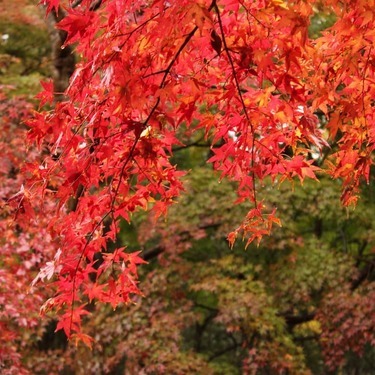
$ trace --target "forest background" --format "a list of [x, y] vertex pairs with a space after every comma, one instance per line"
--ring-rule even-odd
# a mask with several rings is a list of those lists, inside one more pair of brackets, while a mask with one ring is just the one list
[[[134, 265], [138, 265], [140, 295], [132, 296], [132, 302], [112, 305], [93, 303], [101, 291], [95, 283], [95, 274], [91, 275], [91, 287], [82, 317], [85, 333], [67, 340], [71, 329], [58, 320], [58, 311], [48, 311], [45, 302], [54, 295], [56, 288], [54, 281], [58, 258], [51, 234], [48, 214], [29, 221], [27, 228], [16, 222], [31, 210], [26, 201], [21, 204], [18, 198], [25, 179], [25, 165], [41, 161], [50, 150], [30, 144], [27, 121], [46, 99], [46, 94], [35, 97], [41, 90], [40, 80], [46, 92], [50, 89], [52, 72], [56, 69], [53, 36], [47, 29], [48, 21], [33, 1], [19, 0], [11, 5], [0, 1], [0, 155], [1, 159], [0, 192], [2, 200], [0, 266], [0, 373], [5, 374], [201, 374], [372, 374], [375, 370], [375, 309], [374, 268], [375, 264], [374, 229], [375, 195], [372, 173], [369, 183], [360, 185], [360, 197], [354, 210], [340, 204], [341, 182], [323, 174], [316, 179], [276, 184], [266, 178], [257, 188], [258, 199], [276, 207], [283, 226], [274, 228], [271, 234], [245, 248], [246, 243], [238, 239], [230, 249], [227, 236], [251, 208], [250, 204], [234, 205], [237, 198], [235, 183], [221, 178], [207, 161], [215, 155], [204, 128], [190, 133], [183, 124], [176, 136], [182, 144], [173, 148], [171, 164], [188, 173], [183, 177], [184, 191], [176, 204], [171, 206], [166, 217], [155, 221], [154, 215], [142, 210], [135, 211], [130, 223], [122, 219], [117, 237], [107, 248], [107, 254], [115, 254], [115, 249], [126, 247], [126, 252], [134, 255]], [[309, 38], [314, 39], [336, 22], [336, 15], [330, 7], [316, 6], [308, 28]], [[337, 144], [332, 138], [329, 147], [325, 147], [313, 159], [314, 166], [321, 167]], [[328, 124], [322, 113], [317, 113], [322, 129]], [[46, 206], [53, 205], [47, 198], [40, 197]], [[216, 111], [203, 105], [200, 111]]]

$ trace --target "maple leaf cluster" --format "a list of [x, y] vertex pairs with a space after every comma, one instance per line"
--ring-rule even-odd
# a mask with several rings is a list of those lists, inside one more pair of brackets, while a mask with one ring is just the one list
[[[28, 163], [26, 172], [29, 176], [27, 187], [18, 198], [20, 210], [32, 216], [28, 202], [37, 196], [51, 196], [57, 206], [48, 225], [61, 250], [49, 269], [43, 268], [39, 277], [53, 276], [57, 294], [45, 304], [43, 310], [61, 310], [59, 327], [68, 335], [79, 335], [82, 318], [88, 313], [84, 306], [93, 300], [108, 302], [115, 308], [121, 303], [128, 303], [139, 293], [137, 265], [144, 262], [138, 253], [127, 253], [125, 248], [112, 249], [120, 229], [120, 220], [131, 221], [134, 211], [152, 209], [157, 217], [166, 213], [184, 188], [180, 178], [184, 175], [171, 161], [173, 146], [181, 145], [176, 133], [183, 125], [191, 132], [203, 129], [212, 146], [210, 162], [221, 176], [237, 183], [238, 203], [251, 202], [252, 208], [228, 238], [231, 244], [239, 237], [246, 238], [248, 244], [269, 234], [274, 224], [280, 224], [273, 207], [257, 196], [257, 190], [268, 176], [276, 183], [297, 178], [302, 182], [324, 171], [343, 181], [343, 204], [356, 202], [360, 180], [369, 178], [374, 139], [373, 83], [374, 75], [374, 16], [371, 2], [361, 0], [340, 2], [325, 1], [337, 14], [337, 22], [316, 40], [308, 39], [308, 27], [317, 2], [265, 0], [253, 1], [218, 0], [206, 1], [102, 1], [92, 10], [91, 1], [84, 0], [66, 7], [66, 15], [57, 26], [67, 33], [64, 47], [73, 44], [81, 57], [65, 93], [65, 100], [55, 103], [52, 110], [39, 111], [29, 122], [29, 141], [47, 149], [43, 162]], [[327, 157], [328, 169], [318, 163], [323, 160], [322, 151], [329, 147], [328, 140], [333, 142], [332, 155]], [[51, 84], [44, 84], [45, 91], [39, 95], [43, 102], [52, 102]], [[45, 0], [48, 11], [58, 11], [60, 2]], [[317, 114], [328, 122], [326, 132]]]
[[[0, 222], [0, 316], [1, 338], [2, 344], [0, 350], [0, 371], [5, 374], [17, 373], [22, 374], [27, 373], [21, 361], [22, 357], [18, 343], [27, 341], [32, 330], [38, 335], [38, 327], [42, 330], [38, 309], [35, 307], [41, 305], [48, 296], [47, 290], [35, 290], [30, 294], [32, 280], [40, 266], [53, 255], [56, 250], [51, 234], [48, 229], [50, 210], [55, 206], [47, 197], [43, 199], [32, 197], [28, 190], [24, 186], [26, 179], [21, 170], [26, 157], [26, 136], [27, 130], [22, 121], [31, 116], [32, 106], [25, 98], [12, 95], [12, 87], [0, 85], [0, 111], [2, 115], [0, 119], [1, 136], [0, 147], [0, 205], [1, 209]], [[27, 155], [29, 161], [40, 160], [38, 151], [34, 148], [28, 150]], [[31, 197], [36, 205], [40, 205], [40, 209], [32, 208]]]
[[[345, 363], [345, 354], [351, 352], [361, 356], [366, 345], [375, 346], [374, 336], [374, 324], [375, 310], [372, 302], [374, 298], [374, 286], [370, 284], [352, 294], [347, 290], [343, 290], [341, 294], [330, 295], [325, 302], [324, 306], [321, 310], [319, 318], [322, 322], [322, 336], [321, 340], [324, 352], [326, 363], [332, 370]], [[336, 333], [340, 331], [340, 336]]]

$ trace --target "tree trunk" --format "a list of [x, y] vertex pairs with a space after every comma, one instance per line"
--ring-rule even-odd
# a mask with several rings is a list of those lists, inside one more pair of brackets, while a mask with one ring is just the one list
[[72, 47], [70, 46], [63, 47], [67, 34], [65, 31], [56, 28], [56, 24], [62, 20], [65, 16], [65, 12], [59, 7], [58, 13], [51, 11], [48, 15], [46, 19], [47, 28], [50, 36], [52, 48], [52, 55], [53, 69], [52, 73], [54, 82], [55, 100], [56, 102], [64, 100], [64, 91], [68, 86], [70, 77], [73, 73], [75, 68], [75, 58]]

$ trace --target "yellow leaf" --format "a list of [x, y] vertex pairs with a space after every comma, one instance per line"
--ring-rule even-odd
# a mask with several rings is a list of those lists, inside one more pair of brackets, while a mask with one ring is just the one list
[[282, 0], [271, 0], [271, 1], [273, 4], [274, 5], [282, 8], [287, 10], [289, 9], [286, 3]]
[[140, 138], [144, 137], [148, 137], [151, 134], [152, 128], [151, 126], [147, 126], [146, 129], [144, 129], [140, 135]]

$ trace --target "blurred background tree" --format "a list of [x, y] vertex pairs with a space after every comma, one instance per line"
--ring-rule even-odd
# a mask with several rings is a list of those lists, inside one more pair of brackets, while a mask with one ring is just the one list
[[17, 95], [22, 94], [32, 98], [39, 89], [40, 85], [39, 83], [42, 78], [50, 75], [51, 69], [51, 45], [41, 11], [35, 7], [35, 2], [26, 0], [18, 0], [10, 4], [4, 1], [0, 2], [0, 85], [13, 85], [16, 89], [12, 91], [12, 95]]

